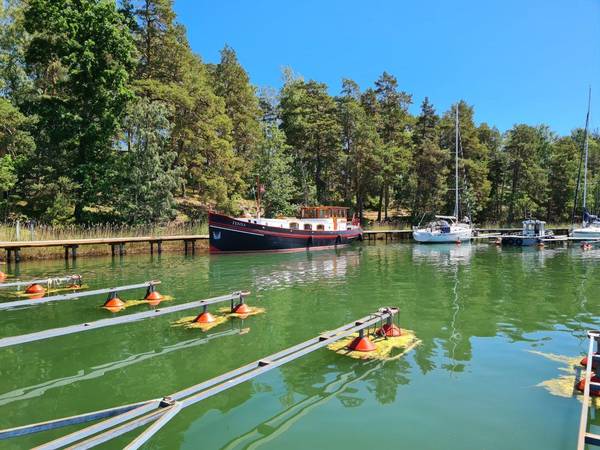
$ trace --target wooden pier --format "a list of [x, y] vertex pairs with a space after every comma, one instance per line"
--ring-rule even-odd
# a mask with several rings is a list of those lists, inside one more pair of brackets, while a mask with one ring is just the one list
[[133, 237], [105, 238], [81, 239], [56, 240], [34, 241], [8, 241], [0, 242], [0, 249], [6, 250], [6, 262], [19, 262], [21, 258], [21, 250], [31, 248], [63, 247], [65, 260], [68, 260], [70, 255], [72, 259], [76, 259], [77, 255], [77, 250], [80, 246], [101, 245], [110, 245], [112, 256], [118, 255], [122, 257], [125, 253], [125, 245], [129, 243], [148, 243], [150, 246], [150, 253], [154, 255], [155, 247], [158, 254], [162, 254], [162, 242], [170, 242], [179, 241], [184, 243], [184, 251], [187, 256], [188, 253], [195, 254], [195, 241], [209, 240], [209, 235], [182, 235], [180, 236], [155, 236]]
[[[393, 229], [389, 230], [366, 230], [363, 232], [364, 240], [368, 241], [377, 240], [385, 240], [386, 242], [389, 240], [411, 240], [413, 231], [412, 229], [404, 229], [402, 230]], [[522, 231], [522, 228], [474, 228], [473, 239], [485, 239], [497, 236], [501, 234], [517, 233]], [[565, 228], [548, 229], [558, 235], [567, 235], [569, 230]]]

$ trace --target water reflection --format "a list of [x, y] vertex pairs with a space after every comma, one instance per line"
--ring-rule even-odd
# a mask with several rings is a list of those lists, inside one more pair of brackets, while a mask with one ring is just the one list
[[468, 264], [474, 254], [476, 245], [467, 243], [465, 244], [453, 244], [428, 244], [414, 245], [412, 249], [412, 258], [414, 262], [434, 264], [439, 267], [442, 266], [454, 266], [458, 264]]
[[361, 252], [357, 249], [334, 252], [308, 252], [299, 258], [284, 260], [274, 268], [272, 264], [266, 265], [254, 265], [248, 268], [256, 286], [263, 290], [278, 289], [284, 289], [293, 285], [312, 283], [328, 279], [345, 278], [350, 268], [358, 266]]

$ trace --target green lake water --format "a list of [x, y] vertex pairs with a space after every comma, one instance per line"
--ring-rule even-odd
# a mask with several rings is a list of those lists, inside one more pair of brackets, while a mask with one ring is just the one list
[[[554, 248], [500, 249], [492, 245], [430, 246], [401, 243], [361, 244], [346, 249], [292, 254], [261, 254], [185, 257], [178, 254], [127, 256], [123, 258], [79, 258], [74, 267], [59, 261], [21, 263], [20, 278], [80, 273], [91, 288], [130, 284], [160, 278], [160, 292], [175, 296], [174, 304], [246, 289], [253, 291], [247, 303], [267, 308], [263, 315], [229, 321], [205, 333], [198, 330], [171, 327], [172, 320], [194, 314], [189, 311], [140, 322], [0, 349], [0, 429], [161, 397], [223, 373], [357, 319], [384, 306], [399, 306], [401, 327], [414, 330], [422, 344], [403, 358], [389, 362], [355, 360], [322, 349], [184, 410], [151, 440], [146, 448], [221, 449], [361, 449], [371, 447], [418, 449], [565, 449], [575, 448], [581, 404], [577, 399], [555, 396], [538, 384], [565, 375], [566, 364], [542, 354], [577, 357], [588, 351], [585, 330], [599, 327], [600, 250], [582, 252], [578, 246]], [[101, 319], [113, 315], [98, 307], [105, 297], [89, 297], [20, 310], [0, 311], [1, 337]], [[27, 448], [66, 433], [62, 430], [1, 442], [0, 448]], [[101, 448], [121, 448], [136, 435], [131, 433]], [[121, 295], [126, 299], [141, 298], [142, 290]], [[144, 304], [118, 314], [145, 311]]]

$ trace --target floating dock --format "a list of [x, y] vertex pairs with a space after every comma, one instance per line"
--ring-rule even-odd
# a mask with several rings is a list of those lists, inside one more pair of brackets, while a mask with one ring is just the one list
[[223, 296], [176, 305], [165, 308], [158, 308], [153, 310], [132, 314], [126, 316], [106, 319], [64, 327], [51, 329], [23, 335], [7, 337], [0, 340], [0, 348], [18, 345], [51, 338], [61, 336], [94, 330], [112, 326], [135, 322], [164, 315], [195, 308], [201, 307], [205, 308], [209, 305], [230, 301], [233, 309], [235, 299], [244, 304], [244, 297], [250, 293], [239, 291]]
[[587, 333], [589, 340], [588, 352], [585, 360], [586, 362], [583, 381], [584, 382], [583, 397], [577, 446], [577, 450], [585, 450], [587, 444], [596, 446], [600, 446], [600, 435], [588, 432], [588, 424], [590, 404], [590, 393], [592, 392], [597, 396], [600, 389], [600, 382], [596, 382], [592, 374], [593, 368], [600, 366], [600, 331], [589, 331]]
[[376, 312], [331, 331], [327, 331], [316, 337], [201, 383], [160, 399], [155, 399], [55, 420], [8, 429], [0, 431], [0, 440], [101, 420], [100, 422], [41, 445], [37, 449], [55, 449], [76, 443], [75, 448], [88, 448], [111, 440], [147, 424], [152, 424], [128, 444], [127, 449], [138, 449], [183, 409], [310, 353], [356, 333], [362, 335], [365, 329], [391, 320], [398, 312], [398, 308], [381, 308]]
[[15, 308], [26, 306], [26, 307], [35, 306], [51, 302], [63, 301], [77, 299], [90, 296], [105, 294], [112, 296], [118, 292], [144, 288], [151, 288], [161, 283], [159, 280], [155, 280], [137, 284], [92, 290], [52, 296], [39, 298], [40, 299], [29, 299], [7, 302], [0, 303], [0, 310]]

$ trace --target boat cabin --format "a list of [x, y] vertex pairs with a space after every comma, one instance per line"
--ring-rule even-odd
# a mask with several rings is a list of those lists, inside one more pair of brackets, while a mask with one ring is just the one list
[[360, 227], [347, 219], [348, 207], [328, 206], [312, 206], [310, 207], [301, 207], [299, 217], [295, 218], [241, 218], [238, 220], [261, 225], [280, 228], [286, 228], [295, 230], [316, 231], [326, 231], [349, 230]]
[[522, 235], [526, 237], [538, 237], [546, 235], [545, 226], [546, 222], [538, 220], [533, 219], [529, 219], [522, 222], [523, 226]]
[[301, 207], [300, 214], [300, 218], [305, 219], [319, 219], [334, 218], [341, 219], [339, 218], [347, 219], [348, 209], [350, 208], [344, 207], [320, 206], [316, 206], [312, 207]]

